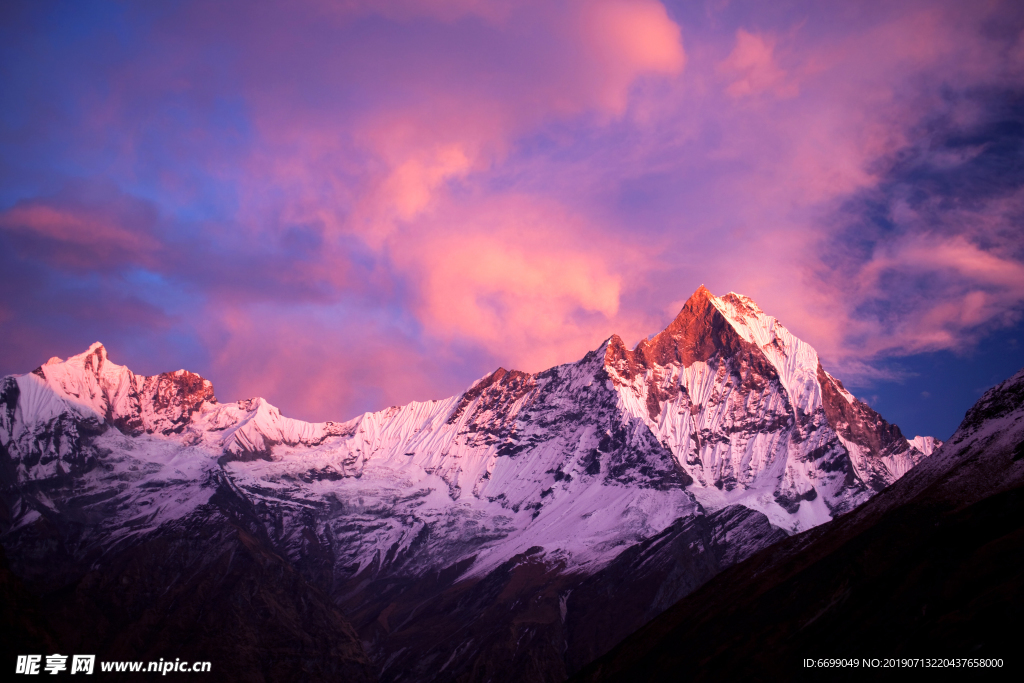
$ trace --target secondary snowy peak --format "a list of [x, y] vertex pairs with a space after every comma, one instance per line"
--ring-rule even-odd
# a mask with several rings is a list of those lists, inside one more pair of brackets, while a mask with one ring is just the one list
[[460, 398], [458, 403], [448, 419], [448, 424], [455, 424], [468, 412], [469, 417], [477, 423], [484, 422], [494, 419], [501, 421], [514, 414], [512, 407], [521, 398], [536, 387], [536, 376], [515, 369], [510, 371], [500, 368], [474, 383]]
[[[84, 417], [91, 417], [99, 423], [109, 423], [126, 433], [180, 433], [204, 403], [216, 403], [212, 383], [193, 373], [183, 370], [148, 377], [136, 375], [129, 369], [110, 361], [104, 346], [96, 341], [86, 351], [63, 361], [54, 357], [28, 375], [18, 379], [23, 390], [30, 389], [34, 376], [42, 380], [42, 384], [53, 392], [52, 399]], [[25, 422], [33, 422], [35, 416], [24, 415]], [[53, 405], [51, 410], [61, 406]]]
[[216, 405], [212, 384], [198, 375], [182, 370], [149, 377], [137, 375], [127, 368], [110, 361], [102, 344], [94, 343], [84, 352], [65, 360], [53, 358], [30, 373], [0, 379], [0, 405], [5, 408], [0, 415], [0, 446], [11, 460], [12, 470], [20, 480], [38, 480], [88, 472], [98, 464], [103, 448], [95, 445], [95, 438], [111, 430], [129, 436], [156, 434], [165, 437], [182, 435], [204, 408]]
[[[111, 361], [104, 346], [97, 342], [84, 352], [66, 359], [53, 358], [29, 374], [4, 378], [0, 387], [0, 403], [8, 408], [0, 418], [0, 442], [18, 464], [21, 479], [41, 479], [70, 472], [84, 472], [95, 465], [98, 450], [90, 445], [95, 437], [111, 429], [131, 437], [150, 435], [167, 438], [176, 437], [184, 445], [205, 444], [224, 462], [270, 459], [274, 447], [314, 447], [331, 438], [351, 437], [356, 421], [311, 423], [282, 416], [279, 410], [261, 397], [222, 405], [216, 400], [211, 382], [184, 369], [145, 377]], [[340, 470], [345, 471], [345, 463], [338, 463]]]
[[278, 408], [262, 398], [256, 398], [225, 405], [206, 411], [199, 426], [208, 432], [220, 429], [224, 425], [230, 425], [220, 443], [226, 456], [225, 461], [239, 460], [246, 461], [258, 459], [270, 460], [273, 448], [278, 445], [311, 447], [320, 445], [329, 438], [351, 436], [354, 431], [354, 420], [344, 424], [332, 422], [312, 423], [282, 416]]

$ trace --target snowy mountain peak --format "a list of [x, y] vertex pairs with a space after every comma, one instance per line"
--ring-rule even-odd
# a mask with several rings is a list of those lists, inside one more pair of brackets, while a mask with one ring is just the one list
[[658, 367], [678, 366], [689, 367], [698, 362], [705, 362], [717, 354], [731, 356], [741, 352], [744, 346], [743, 339], [737, 335], [719, 309], [716, 298], [702, 285], [687, 301], [677, 316], [663, 331], [648, 339], [641, 340], [633, 350], [626, 349], [618, 335], [613, 335], [607, 344], [605, 361], [610, 370], [621, 380], [630, 381], [637, 376]]
[[[103, 370], [104, 366], [108, 364], [108, 356], [107, 351], [103, 344], [99, 342], [93, 342], [86, 351], [71, 357], [59, 365], [65, 365], [69, 368], [81, 368], [90, 372], [98, 377]], [[109, 374], [116, 374], [125, 367], [110, 363]]]
[[[764, 512], [775, 523], [788, 527], [787, 517], [796, 516], [796, 528], [807, 528], [863, 501], [898, 478], [934, 449], [934, 442], [905, 440], [898, 428], [847, 391], [840, 382], [823, 370], [817, 352], [746, 296], [733, 292], [717, 298], [703, 285], [692, 294], [674, 320], [663, 331], [628, 350], [617, 335], [610, 338], [604, 347], [605, 369], [619, 394], [623, 412], [641, 420], [675, 455], [681, 467], [708, 493], [697, 497], [712, 507], [736, 501]], [[772, 489], [771, 497], [755, 492]]]
[[813, 413], [821, 404], [821, 393], [817, 381], [818, 355], [810, 345], [794, 336], [776, 318], [767, 315], [748, 297], [731, 292], [723, 297], [716, 297], [702, 284], [686, 302], [676, 317], [663, 331], [651, 338], [643, 340], [631, 351], [626, 350], [620, 339], [614, 335], [610, 341], [606, 361], [617, 377], [627, 381], [646, 370], [674, 365], [689, 367], [695, 363], [706, 362], [717, 354], [726, 357], [743, 357], [742, 362], [750, 363], [765, 377], [778, 377], [796, 408], [805, 413]]
[[697, 362], [705, 362], [717, 353], [726, 356], [742, 355], [766, 376], [777, 375], [795, 408], [806, 414], [812, 413], [821, 405], [822, 393], [817, 378], [819, 358], [813, 347], [795, 336], [774, 317], [768, 315], [749, 297], [733, 292], [718, 298], [702, 284], [689, 298], [674, 320], [660, 333], [639, 343], [632, 352], [626, 352], [620, 338], [613, 336], [608, 359], [618, 375], [627, 380], [643, 369], [676, 364], [688, 367]]
[[101, 424], [111, 424], [126, 433], [180, 433], [203, 404], [216, 402], [212, 383], [196, 374], [183, 370], [148, 377], [136, 375], [129, 369], [110, 360], [105, 345], [95, 341], [85, 352], [69, 357], [65, 362], [55, 357], [26, 376], [16, 378], [23, 391], [38, 393], [32, 383], [39, 380], [51, 392], [42, 392], [36, 406], [44, 411], [40, 415], [68, 411]]

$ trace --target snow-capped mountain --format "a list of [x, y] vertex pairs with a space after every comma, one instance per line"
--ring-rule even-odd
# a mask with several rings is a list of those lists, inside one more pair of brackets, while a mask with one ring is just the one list
[[[909, 440], [823, 369], [814, 350], [740, 294], [715, 297], [701, 286], [666, 330], [630, 349], [615, 335], [581, 360], [534, 374], [497, 369], [457, 397], [391, 408], [341, 423], [309, 423], [287, 418], [262, 398], [219, 404], [209, 381], [183, 370], [146, 378], [110, 361], [101, 344], [67, 360], [52, 359], [29, 374], [4, 378], [0, 391], [0, 451], [4, 473], [3, 543], [15, 572], [42, 590], [55, 588], [93, 563], [220, 504], [225, 491], [245, 502], [275, 550], [348, 608], [373, 656], [396, 681], [418, 660], [422, 678], [443, 677], [488, 652], [479, 641], [445, 639], [426, 660], [402, 630], [415, 627], [401, 595], [444, 601], [454, 586], [480, 586], [534, 567], [561, 587], [546, 598], [563, 652], [572, 650], [569, 613], [586, 613], [578, 581], [630, 565], [628, 553], [700, 547], [709, 557], [668, 593], [643, 598], [664, 607], [721, 569], [788, 533], [808, 529], [864, 502], [930, 454], [937, 444], [930, 436]], [[604, 650], [585, 645], [576, 666]], [[670, 576], [678, 561], [660, 560]], [[645, 620], [654, 615], [645, 607], [634, 618]]]

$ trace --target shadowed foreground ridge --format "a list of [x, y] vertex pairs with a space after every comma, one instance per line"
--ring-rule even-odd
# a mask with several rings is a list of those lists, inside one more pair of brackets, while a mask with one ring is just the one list
[[[71, 581], [51, 583], [52, 577], [38, 571], [31, 586], [42, 598], [29, 593], [3, 563], [0, 586], [12, 605], [2, 613], [16, 639], [4, 638], [5, 667], [19, 654], [96, 653], [98, 661], [142, 661], [144, 666], [161, 659], [212, 662], [212, 672], [192, 675], [174, 674], [177, 679], [232, 681], [376, 681], [375, 673], [352, 626], [326, 595], [310, 584], [283, 558], [272, 549], [268, 536], [248, 505], [223, 481], [209, 502], [183, 521], [128, 547], [107, 554], [92, 565], [70, 559], [62, 569]], [[34, 532], [57, 540], [62, 532], [42, 520]]]
[[[954, 436], [933, 457], [852, 513], [775, 545], [726, 570], [581, 671], [573, 680], [581, 682], [680, 680], [680, 670], [691, 680], [787, 680], [809, 672], [801, 665], [804, 658], [964, 657], [969, 658], [1002, 658], [1006, 667], [1018, 670], [1019, 620], [1024, 597], [1024, 370], [987, 393], [970, 411]], [[864, 679], [865, 671], [831, 669], [826, 676]]]

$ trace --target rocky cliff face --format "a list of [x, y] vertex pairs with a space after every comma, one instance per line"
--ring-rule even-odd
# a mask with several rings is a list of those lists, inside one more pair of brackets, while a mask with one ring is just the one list
[[[115, 567], [139, 547], [164, 547], [215, 509], [225, 490], [247, 506], [247, 536], [335, 604], [344, 606], [386, 680], [504, 677], [513, 670], [558, 679], [731, 563], [794, 531], [810, 528], [865, 501], [925, 457], [929, 441], [911, 442], [822, 370], [816, 352], [742, 295], [715, 297], [701, 287], [666, 330], [630, 350], [615, 336], [579, 361], [534, 374], [499, 369], [454, 398], [399, 406], [341, 423], [307, 423], [285, 417], [264, 399], [219, 404], [209, 381], [184, 371], [143, 378], [110, 361], [100, 344], [66, 361], [52, 360], [29, 374], [5, 378], [0, 389], [0, 466], [3, 478], [2, 537], [13, 571], [41, 594], [70, 589], [97, 567]], [[250, 547], [240, 533], [219, 535], [205, 526], [190, 552], [202, 554], [215, 537]], [[611, 593], [624, 596], [600, 633], [589, 626]]]

